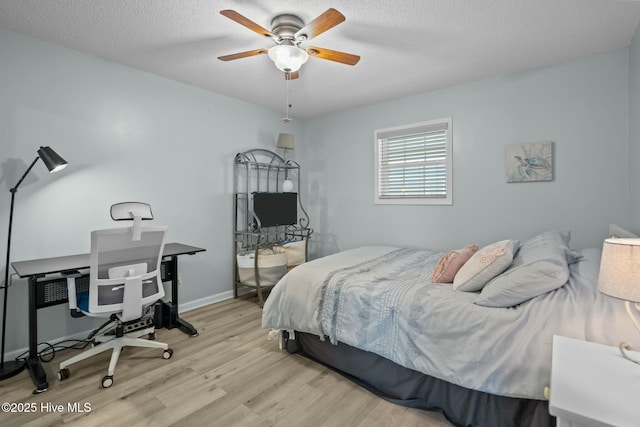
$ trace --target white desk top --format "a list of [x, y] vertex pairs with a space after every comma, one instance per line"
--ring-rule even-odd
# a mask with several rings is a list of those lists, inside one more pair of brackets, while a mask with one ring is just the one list
[[[618, 348], [554, 335], [553, 345], [552, 374], [551, 378], [549, 410], [552, 415], [562, 419], [589, 426], [600, 426], [635, 427], [640, 426], [640, 366], [624, 359]], [[631, 352], [635, 358], [640, 359], [640, 352]]]

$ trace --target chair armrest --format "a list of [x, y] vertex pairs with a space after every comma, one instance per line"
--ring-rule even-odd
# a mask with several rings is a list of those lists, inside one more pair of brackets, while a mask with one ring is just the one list
[[83, 315], [78, 309], [77, 305], [76, 284], [76, 279], [83, 275], [77, 270], [69, 270], [61, 273], [66, 278], [67, 284], [68, 298], [68, 302], [72, 317], [79, 317]]

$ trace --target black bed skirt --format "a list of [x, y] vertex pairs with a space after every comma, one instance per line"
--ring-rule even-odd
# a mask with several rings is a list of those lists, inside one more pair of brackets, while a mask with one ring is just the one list
[[295, 339], [289, 339], [285, 331], [286, 351], [301, 354], [333, 369], [344, 376], [382, 398], [393, 403], [409, 407], [430, 410], [438, 410], [454, 425], [464, 427], [550, 427], [556, 425], [556, 419], [549, 414], [547, 401], [505, 397], [468, 389], [421, 373], [401, 366], [383, 357], [340, 343], [334, 346], [327, 340], [323, 341], [314, 335], [296, 332]]

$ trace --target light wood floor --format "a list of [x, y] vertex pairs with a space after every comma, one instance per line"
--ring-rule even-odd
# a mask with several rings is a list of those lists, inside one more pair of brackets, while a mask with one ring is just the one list
[[[35, 412], [19, 413], [0, 413], [0, 426], [44, 426], [67, 425], [96, 426], [169, 426], [402, 426], [451, 427], [440, 413], [405, 408], [384, 401], [334, 372], [299, 355], [292, 355], [278, 349], [277, 341], [267, 341], [267, 332], [260, 327], [261, 309], [251, 300], [230, 300], [185, 313], [183, 317], [194, 325], [201, 334], [197, 337], [189, 337], [177, 329], [157, 331], [157, 340], [167, 342], [175, 352], [171, 360], [162, 360], [160, 350], [127, 348], [123, 351], [115, 373], [113, 387], [101, 389], [100, 380], [106, 373], [110, 353], [105, 353], [70, 367], [71, 377], [60, 383], [56, 376], [59, 362], [76, 354], [76, 349], [58, 353], [53, 361], [43, 364], [48, 376], [49, 391], [38, 395], [31, 395], [34, 388], [27, 371], [0, 383], [0, 401], [18, 403], [35, 408]], [[90, 411], [82, 413], [69, 408], [69, 404], [81, 407], [88, 403]], [[62, 404], [62, 412], [52, 412], [57, 406]]]

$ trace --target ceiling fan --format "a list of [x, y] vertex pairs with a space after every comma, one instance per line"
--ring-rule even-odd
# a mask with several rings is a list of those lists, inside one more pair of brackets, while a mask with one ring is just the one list
[[272, 30], [270, 31], [257, 24], [234, 10], [225, 10], [219, 11], [222, 15], [265, 37], [271, 38], [276, 45], [270, 48], [257, 49], [218, 57], [219, 60], [227, 61], [254, 56], [267, 53], [278, 69], [285, 73], [285, 79], [289, 80], [299, 78], [299, 68], [307, 61], [310, 56], [354, 66], [360, 60], [359, 56], [342, 52], [316, 47], [303, 47], [299, 45], [309, 40], [345, 21], [344, 15], [335, 9], [331, 8], [306, 25], [299, 17], [292, 14], [282, 14], [274, 17], [271, 23]]

